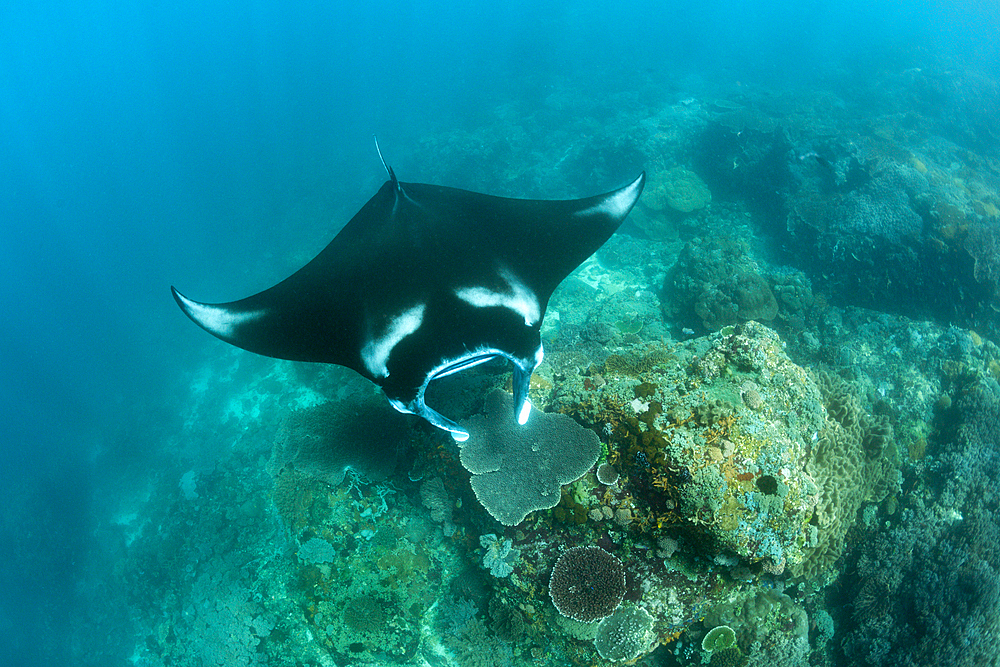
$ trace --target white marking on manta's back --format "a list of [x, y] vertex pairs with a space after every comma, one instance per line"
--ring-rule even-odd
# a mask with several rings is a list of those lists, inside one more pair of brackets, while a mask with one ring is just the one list
[[361, 356], [366, 368], [376, 377], [385, 378], [389, 376], [387, 362], [395, 346], [407, 336], [417, 331], [422, 324], [426, 304], [419, 304], [404, 311], [391, 319], [383, 334], [379, 337], [370, 340], [362, 347]]
[[232, 339], [236, 334], [237, 327], [265, 316], [268, 312], [264, 309], [244, 312], [236, 312], [216, 305], [204, 304], [181, 297], [192, 318], [207, 330], [224, 339]]
[[499, 273], [500, 277], [508, 284], [509, 292], [497, 292], [481, 286], [457, 288], [454, 294], [460, 299], [477, 308], [492, 307], [505, 307], [521, 315], [524, 319], [526, 325], [530, 327], [539, 322], [541, 315], [541, 308], [537, 296], [509, 270], [503, 268]]
[[604, 214], [614, 218], [623, 218], [635, 203], [638, 197], [638, 192], [642, 183], [641, 177], [631, 184], [613, 193], [591, 207], [576, 212], [575, 217], [586, 217], [600, 214]]

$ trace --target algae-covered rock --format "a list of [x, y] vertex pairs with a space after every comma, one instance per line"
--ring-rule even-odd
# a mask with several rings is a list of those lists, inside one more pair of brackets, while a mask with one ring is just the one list
[[[685, 246], [676, 263], [669, 271], [664, 286], [664, 306], [670, 316], [701, 325], [708, 331], [716, 331], [726, 326], [750, 320], [768, 323], [778, 315], [780, 305], [771, 289], [768, 279], [760, 275], [743, 240], [735, 237], [717, 236], [694, 239]], [[795, 312], [798, 318], [802, 317], [802, 297], [798, 299], [790, 298], [791, 305], [786, 304], [786, 310]], [[788, 288], [783, 285], [784, 294], [793, 292], [794, 288]], [[812, 302], [810, 291], [808, 298], [810, 307]], [[801, 296], [797, 291], [789, 296]]]
[[[684, 485], [678, 497], [692, 523], [712, 538], [718, 552], [735, 554], [751, 563], [763, 561], [772, 569], [780, 571], [786, 563], [801, 562], [808, 524], [819, 498], [819, 486], [805, 468], [812, 433], [821, 429], [825, 420], [820, 391], [808, 373], [789, 360], [776, 333], [752, 322], [710, 337], [711, 346], [693, 368], [709, 382], [702, 399], [692, 409], [693, 418], [671, 432], [667, 447], [670, 459], [690, 470], [691, 482]], [[740, 398], [749, 382], [753, 382], [754, 399], [752, 408]], [[728, 414], [718, 409], [706, 412], [706, 405], [723, 403], [729, 406]]]
[[[840, 553], [843, 537], [863, 500], [884, 497], [890, 485], [889, 466], [882, 454], [893, 434], [885, 419], [869, 417], [847, 386], [821, 375], [819, 379], [791, 361], [778, 334], [763, 325], [752, 321], [725, 328], [707, 337], [676, 345], [668, 355], [676, 363], [640, 369], [605, 363], [602, 386], [597, 390], [608, 408], [596, 418], [605, 422], [624, 492], [633, 494], [633, 524], [677, 527], [693, 541], [705, 556], [727, 566], [756, 565], [768, 574], [779, 575], [785, 572], [807, 578], [820, 573]], [[556, 409], [578, 410], [557, 401]], [[608, 360], [628, 356], [627, 350]]]

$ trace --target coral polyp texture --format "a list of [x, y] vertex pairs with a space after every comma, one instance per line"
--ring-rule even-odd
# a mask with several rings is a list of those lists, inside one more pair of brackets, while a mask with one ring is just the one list
[[597, 546], [572, 547], [564, 552], [556, 563], [550, 576], [549, 591], [552, 602], [561, 615], [574, 620], [588, 623], [610, 616], [620, 604], [626, 592], [626, 580], [623, 564], [618, 558]]
[[644, 205], [655, 211], [662, 211], [668, 208], [680, 213], [688, 213], [705, 208], [711, 201], [711, 193], [708, 187], [698, 175], [682, 167], [675, 167], [655, 175], [650, 179], [651, 183], [642, 199]]
[[601, 451], [597, 435], [564, 415], [542, 413], [534, 409], [526, 425], [522, 426], [511, 417], [513, 400], [510, 395], [495, 389], [487, 398], [484, 412], [463, 422], [471, 437], [461, 448], [461, 464], [473, 474], [471, 484], [479, 502], [502, 524], [510, 526], [520, 523], [532, 511], [555, 507], [559, 502], [561, 485], [572, 482], [584, 475], [596, 461]]
[[630, 605], [623, 605], [608, 617], [602, 620], [598, 626], [594, 644], [599, 655], [606, 660], [623, 661], [633, 660], [648, 650], [650, 646], [653, 618], [643, 609]]

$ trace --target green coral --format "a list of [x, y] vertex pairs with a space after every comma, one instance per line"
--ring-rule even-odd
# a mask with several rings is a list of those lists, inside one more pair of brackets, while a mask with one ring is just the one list
[[704, 637], [701, 645], [703, 650], [710, 652], [721, 651], [731, 648], [735, 645], [736, 641], [735, 631], [730, 627], [726, 625], [721, 625], [710, 630]]

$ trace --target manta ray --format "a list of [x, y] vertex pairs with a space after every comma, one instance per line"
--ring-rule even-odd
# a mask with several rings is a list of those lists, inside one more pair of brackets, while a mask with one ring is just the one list
[[285, 280], [257, 294], [229, 303], [199, 303], [170, 288], [176, 301], [189, 318], [212, 335], [248, 351], [280, 359], [335, 364], [352, 369], [380, 387], [393, 407], [401, 412], [417, 415], [463, 442], [470, 436], [465, 429], [426, 405], [424, 397], [429, 382], [499, 357], [512, 362], [515, 416], [522, 426], [530, 415], [529, 388], [531, 375], [543, 359], [540, 328], [550, 297], [561, 281], [611, 237], [637, 202], [645, 183], [645, 173], [616, 191], [575, 200], [538, 200], [506, 198], [435, 185], [401, 182], [387, 165], [389, 179], [316, 257]]

